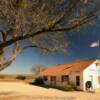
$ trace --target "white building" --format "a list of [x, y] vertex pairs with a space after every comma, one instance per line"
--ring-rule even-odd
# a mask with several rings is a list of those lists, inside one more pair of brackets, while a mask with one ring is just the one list
[[69, 84], [74, 84], [77, 88], [77, 89], [81, 90], [86, 91], [86, 90], [88, 87], [89, 85], [90, 87], [90, 89], [96, 90], [94, 89], [100, 88], [100, 61], [98, 60], [92, 61], [94, 60], [83, 60], [85, 61], [75, 62], [70, 64], [66, 64], [54, 66], [49, 68], [39, 74], [43, 77], [44, 81], [44, 82], [46, 85], [55, 86], [63, 86]]

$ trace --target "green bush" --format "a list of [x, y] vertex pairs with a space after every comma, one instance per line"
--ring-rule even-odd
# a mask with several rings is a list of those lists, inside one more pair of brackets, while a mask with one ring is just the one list
[[65, 91], [72, 91], [76, 90], [75, 86], [72, 84], [68, 84], [64, 86], [63, 89]]
[[75, 85], [71, 84], [66, 84], [66, 85], [62, 87], [58, 87], [56, 88], [64, 91], [75, 91], [76, 89]]
[[42, 78], [41, 77], [37, 77], [34, 81], [34, 82], [30, 84], [39, 85], [43, 85], [44, 83]]
[[26, 78], [26, 77], [22, 75], [19, 75], [15, 78], [21, 80], [25, 80]]

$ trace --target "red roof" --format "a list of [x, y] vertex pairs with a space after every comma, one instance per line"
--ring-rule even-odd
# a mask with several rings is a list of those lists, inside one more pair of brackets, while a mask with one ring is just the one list
[[66, 64], [58, 65], [51, 67], [47, 69], [42, 72], [41, 71], [41, 75], [53, 75], [64, 74], [72, 72], [78, 72], [82, 71], [86, 68], [91, 64], [93, 63], [93, 60], [83, 60], [85, 61], [75, 62], [70, 64]]

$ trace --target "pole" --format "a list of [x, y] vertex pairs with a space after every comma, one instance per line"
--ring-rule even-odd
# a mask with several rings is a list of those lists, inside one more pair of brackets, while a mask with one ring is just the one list
[[100, 45], [99, 47], [100, 43], [98, 39], [98, 61], [100, 58], [100, 50], [99, 52], [100, 49]]
[[[99, 64], [100, 54], [100, 50], [99, 52], [100, 48], [99, 50], [100, 46], [99, 47], [100, 44], [98, 39], [98, 55], [97, 68], [97, 83], [98, 85], [99, 83], [98, 79], [99, 75]], [[97, 85], [97, 89], [99, 86]]]

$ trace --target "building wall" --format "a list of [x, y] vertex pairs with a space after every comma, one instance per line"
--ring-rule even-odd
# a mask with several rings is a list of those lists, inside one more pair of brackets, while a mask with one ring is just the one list
[[[71, 74], [69, 74], [70, 78], [70, 83], [74, 84], [77, 88], [77, 89], [82, 90], [83, 90], [83, 73], [81, 72], [71, 72]], [[80, 86], [76, 86], [76, 76], [80, 76]]]
[[[98, 76], [100, 76], [100, 65], [96, 66], [96, 64], [98, 61], [97, 59], [95, 62], [88, 67], [83, 71], [83, 89], [85, 92], [86, 88], [86, 83], [87, 81], [91, 81], [92, 80], [92, 87], [94, 90], [98, 88], [100, 88], [100, 83], [98, 81]], [[91, 80], [91, 75], [93, 77]]]
[[[83, 73], [77, 72], [70, 72], [72, 73], [67, 74], [69, 73], [65, 73], [65, 75], [69, 75], [69, 81], [70, 83], [75, 85], [76, 87], [76, 76], [80, 76], [80, 86], [77, 86], [77, 89], [82, 90], [83, 90]], [[67, 84], [69, 83], [65, 82], [62, 82], [61, 77], [63, 75], [60, 75], [56, 76], [56, 86], [61, 86], [62, 87], [66, 85]], [[54, 84], [51, 84], [50, 77], [49, 75], [48, 77], [48, 81], [45, 81], [45, 84], [48, 85], [52, 86]]]

